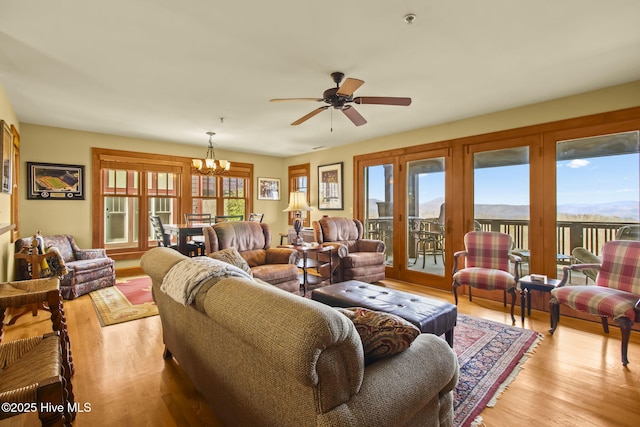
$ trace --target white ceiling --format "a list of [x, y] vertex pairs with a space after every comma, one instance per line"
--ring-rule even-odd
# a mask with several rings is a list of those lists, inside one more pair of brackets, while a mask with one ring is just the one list
[[[593, 90], [640, 79], [640, 0], [335, 0], [313, 1], [287, 0], [256, 1], [184, 0], [0, 0], [0, 79], [20, 122], [189, 144], [207, 144], [206, 131], [215, 131], [216, 148], [281, 156], [310, 152], [318, 146], [330, 147]], [[321, 97], [323, 90], [334, 86], [329, 74], [335, 70], [365, 81], [355, 96], [411, 96], [412, 106], [357, 105], [357, 109], [369, 122], [357, 128], [338, 110], [329, 109], [294, 128], [290, 123], [323, 104], [311, 102], [269, 103], [270, 98]], [[415, 13], [415, 23], [406, 25], [404, 15]]]

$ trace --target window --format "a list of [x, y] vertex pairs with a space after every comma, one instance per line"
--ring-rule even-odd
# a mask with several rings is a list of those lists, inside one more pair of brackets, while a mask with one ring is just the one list
[[[307, 196], [307, 203], [310, 204], [309, 184], [310, 170], [310, 163], [298, 165], [289, 166], [288, 176], [289, 186], [289, 192], [305, 192]], [[310, 227], [310, 217], [307, 212], [301, 212], [304, 227]], [[288, 212], [288, 223], [292, 225], [295, 217], [295, 212]], [[286, 197], [288, 202], [289, 195], [287, 192]]]
[[220, 215], [242, 215], [244, 219], [248, 218], [248, 209], [249, 203], [247, 191], [249, 181], [247, 178], [220, 176], [215, 177], [194, 175], [191, 179], [192, 181], [192, 204], [191, 213], [209, 213], [213, 216]]
[[233, 162], [228, 175], [220, 176], [191, 175], [191, 158], [94, 148], [92, 152], [93, 185], [92, 206], [95, 220], [93, 230], [93, 247], [105, 247], [112, 259], [138, 259], [142, 253], [157, 244], [149, 220], [149, 215], [158, 215], [164, 223], [182, 223], [185, 212], [209, 212], [215, 215], [247, 215], [251, 208], [252, 193], [249, 184], [253, 177], [253, 164]]

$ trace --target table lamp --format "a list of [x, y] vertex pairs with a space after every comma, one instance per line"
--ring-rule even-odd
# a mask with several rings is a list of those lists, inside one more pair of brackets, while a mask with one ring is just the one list
[[304, 241], [300, 234], [303, 226], [301, 218], [301, 211], [310, 211], [311, 207], [307, 203], [306, 196], [306, 192], [291, 192], [289, 199], [289, 205], [284, 211], [286, 212], [291, 211], [295, 212], [295, 218], [293, 224], [294, 229], [296, 233], [296, 238], [294, 242], [289, 242], [295, 245], [302, 245]]

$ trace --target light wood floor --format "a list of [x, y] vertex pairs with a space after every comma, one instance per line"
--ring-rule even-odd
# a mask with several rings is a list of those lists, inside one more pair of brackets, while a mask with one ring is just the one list
[[[630, 365], [624, 369], [620, 362], [620, 331], [613, 326], [609, 337], [603, 334], [599, 323], [563, 317], [554, 337], [548, 335], [549, 313], [534, 310], [521, 326], [543, 333], [544, 338], [515, 380], [498, 400], [495, 407], [485, 409], [482, 414], [485, 426], [636, 426], [640, 424], [640, 333], [633, 331], [629, 350]], [[77, 299], [64, 302], [76, 371], [73, 382], [76, 401], [90, 409], [77, 415], [74, 426], [218, 426], [215, 416], [174, 360], [164, 362], [161, 328], [158, 316], [101, 328], [89, 296], [85, 295]], [[459, 312], [510, 324], [508, 312], [501, 303], [475, 298], [471, 304], [465, 296], [460, 299]], [[15, 325], [5, 328], [5, 341], [50, 331], [50, 319], [44, 311], [36, 316], [22, 316]], [[385, 284], [389, 287], [436, 297], [453, 302], [452, 294], [386, 279]], [[36, 416], [24, 415], [1, 421], [0, 425], [31, 426], [39, 424]]]

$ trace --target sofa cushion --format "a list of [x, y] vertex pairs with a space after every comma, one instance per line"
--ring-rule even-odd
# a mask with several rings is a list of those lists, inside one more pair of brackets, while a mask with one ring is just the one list
[[239, 268], [247, 273], [252, 276], [253, 275], [250, 267], [246, 260], [243, 258], [235, 247], [232, 247], [220, 250], [209, 255], [209, 257], [221, 261], [226, 262]]
[[362, 342], [366, 365], [382, 358], [396, 354], [406, 350], [421, 332], [416, 326], [400, 317], [392, 314], [371, 310], [360, 307], [354, 307], [350, 308], [336, 308], [336, 310], [347, 316], [354, 324]]

